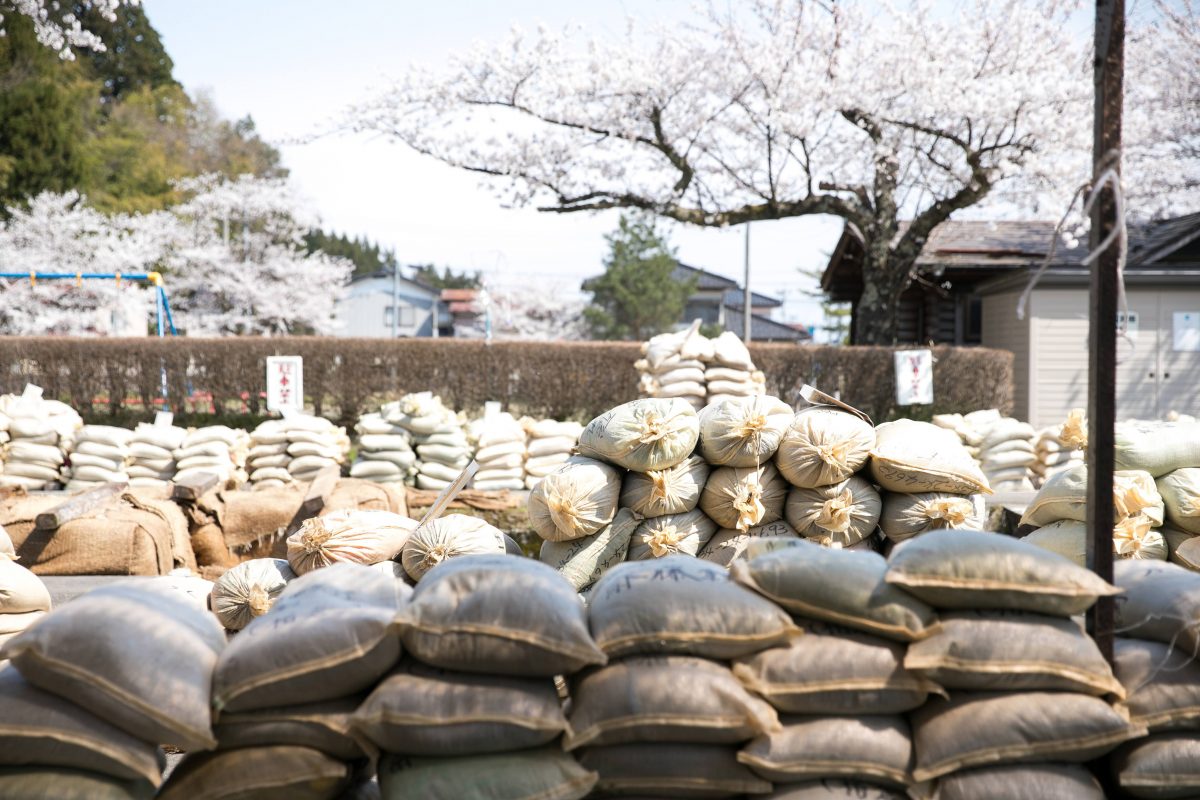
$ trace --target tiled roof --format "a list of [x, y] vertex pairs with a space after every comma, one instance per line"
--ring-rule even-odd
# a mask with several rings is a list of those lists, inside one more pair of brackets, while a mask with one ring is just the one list
[[[811, 338], [807, 331], [755, 314], [751, 316], [751, 340], [756, 341], [791, 341], [796, 342], [807, 341]], [[725, 330], [734, 332], [740, 337], [743, 331], [743, 314], [741, 309], [727, 307], [725, 311], [724, 324]]]
[[[752, 308], [777, 308], [783, 305], [780, 300], [751, 291], [751, 302]], [[725, 291], [723, 303], [728, 307], [741, 309], [743, 305], [744, 299], [744, 293], [741, 288], [733, 290]]]

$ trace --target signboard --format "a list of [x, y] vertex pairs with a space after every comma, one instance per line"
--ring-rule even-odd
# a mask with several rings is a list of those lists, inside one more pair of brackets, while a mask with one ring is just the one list
[[301, 411], [303, 407], [303, 377], [302, 356], [272, 356], [267, 358], [267, 409], [273, 411], [288, 412]]
[[903, 406], [933, 403], [933, 362], [932, 353], [929, 349], [896, 351], [894, 355], [897, 404]]
[[1139, 316], [1137, 311], [1123, 312], [1117, 311], [1117, 329], [1121, 330], [1124, 321], [1127, 333], [1136, 335], [1139, 331]]
[[1173, 312], [1173, 350], [1177, 352], [1200, 352], [1200, 311]]

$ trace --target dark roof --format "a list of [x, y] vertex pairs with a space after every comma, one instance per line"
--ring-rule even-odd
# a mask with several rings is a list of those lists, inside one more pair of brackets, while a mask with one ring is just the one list
[[[349, 281], [351, 284], [367, 280], [380, 279], [386, 279], [391, 280], [393, 276], [393, 268], [385, 267], [370, 273], [356, 274], [351, 277]], [[440, 290], [420, 281], [405, 276], [401, 270], [399, 277], [399, 281], [410, 286], [416, 287], [428, 293], [433, 297], [440, 297]]]
[[[1025, 276], [1029, 269], [1039, 267], [1048, 253], [1055, 227], [1055, 223], [1044, 221], [963, 221], [949, 220], [934, 229], [916, 263], [923, 273], [954, 283], [975, 284], [1013, 275]], [[1130, 246], [1126, 274], [1143, 273], [1144, 279], [1161, 272], [1182, 276], [1200, 265], [1174, 259], [1168, 263], [1162, 260], [1200, 238], [1200, 213], [1155, 222], [1131, 225], [1129, 230]], [[821, 279], [821, 286], [835, 301], [854, 301], [862, 290], [861, 267], [863, 254], [861, 240], [851, 226], [846, 225]], [[1088, 273], [1082, 262], [1088, 251], [1085, 240], [1071, 246], [1059, 239], [1048, 274], [1083, 276]]]
[[728, 278], [678, 261], [673, 276], [681, 282], [696, 277], [696, 289], [703, 290], [737, 289], [739, 285], [737, 281]]
[[[780, 300], [751, 291], [751, 304], [752, 308], [777, 308], [783, 305]], [[743, 307], [744, 299], [744, 292], [741, 288], [725, 291], [722, 303], [727, 307], [739, 309]]]
[[[811, 337], [807, 330], [799, 329], [787, 324], [778, 322], [757, 314], [751, 314], [751, 340], [756, 341], [789, 341], [796, 342], [809, 341]], [[743, 331], [743, 314], [741, 309], [727, 307], [725, 312], [724, 321], [725, 330], [734, 332], [740, 337]]]

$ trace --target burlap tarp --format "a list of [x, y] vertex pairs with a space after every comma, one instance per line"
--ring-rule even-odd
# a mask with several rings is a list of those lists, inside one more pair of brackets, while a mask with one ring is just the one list
[[[303, 521], [298, 514], [309, 486], [304, 482], [276, 489], [256, 491], [222, 490], [208, 493], [186, 509], [199, 565], [229, 567], [241, 561], [256, 558], [286, 556], [285, 533]], [[343, 509], [387, 511], [407, 515], [407, 506], [403, 492], [382, 484], [351, 478], [338, 480], [321, 514]], [[223, 538], [224, 553], [216, 538], [214, 524]]]
[[126, 492], [85, 516], [71, 521], [56, 529], [36, 529], [35, 518], [65, 501], [68, 496], [60, 494], [30, 495], [16, 492], [0, 504], [0, 521], [12, 538], [20, 563], [40, 575], [163, 575], [178, 567], [196, 569], [196, 560], [189, 541], [186, 516], [173, 503], [137, 492]]

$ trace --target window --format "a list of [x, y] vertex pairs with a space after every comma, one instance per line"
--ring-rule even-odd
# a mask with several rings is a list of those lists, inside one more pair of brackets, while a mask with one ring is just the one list
[[[412, 327], [415, 323], [415, 310], [411, 305], [401, 304], [397, 307], [399, 312], [398, 326], [402, 328], [407, 328]], [[384, 308], [384, 327], [391, 329], [393, 322], [393, 317], [394, 309], [390, 305]]]

